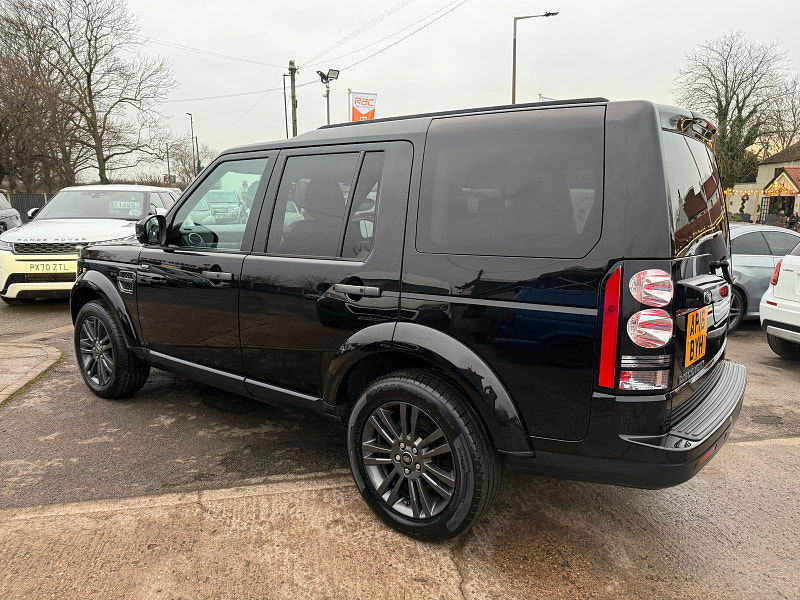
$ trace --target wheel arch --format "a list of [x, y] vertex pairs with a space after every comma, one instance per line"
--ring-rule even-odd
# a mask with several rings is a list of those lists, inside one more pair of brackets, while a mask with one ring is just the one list
[[121, 326], [128, 347], [135, 347], [140, 345], [137, 333], [127, 307], [116, 286], [106, 277], [94, 271], [87, 271], [76, 283], [70, 294], [70, 309], [72, 322], [75, 323], [80, 309], [86, 304], [94, 300], [102, 300], [116, 317]]
[[329, 365], [323, 397], [329, 411], [342, 417], [348, 413], [361, 391], [377, 378], [400, 369], [421, 368], [434, 371], [463, 394], [485, 427], [496, 449], [504, 453], [529, 454], [533, 451], [530, 438], [511, 396], [491, 368], [471, 349], [461, 342], [438, 330], [422, 325], [409, 323], [375, 325], [357, 332], [342, 345]]

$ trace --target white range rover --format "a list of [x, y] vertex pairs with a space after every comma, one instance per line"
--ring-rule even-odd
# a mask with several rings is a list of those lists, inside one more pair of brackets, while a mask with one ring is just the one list
[[79, 185], [64, 188], [43, 207], [29, 211], [30, 222], [0, 234], [0, 298], [7, 303], [31, 301], [37, 298], [68, 297], [77, 275], [77, 260], [79, 247], [94, 243], [134, 238], [136, 221], [149, 214], [166, 212], [177, 200], [174, 192], [164, 188], [136, 185]]

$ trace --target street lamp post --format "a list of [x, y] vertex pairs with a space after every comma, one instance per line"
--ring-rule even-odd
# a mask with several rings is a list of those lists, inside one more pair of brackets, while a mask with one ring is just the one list
[[543, 14], [514, 17], [513, 22], [513, 40], [512, 63], [512, 79], [511, 100], [511, 104], [516, 104], [516, 82], [517, 44], [517, 22], [520, 20], [542, 17], [550, 17], [558, 15], [558, 12], [547, 12]]
[[192, 150], [192, 159], [194, 175], [196, 178], [197, 174], [197, 165], [199, 161], [199, 157], [196, 158], [195, 151], [195, 140], [193, 128], [193, 117], [192, 113], [186, 113], [190, 118], [190, 142]]
[[330, 125], [330, 81], [337, 79], [339, 74], [339, 70], [333, 69], [329, 69], [327, 73], [324, 73], [318, 70], [317, 73], [321, 78], [321, 82], [325, 84], [326, 88], [325, 96], [326, 100], [327, 124]]

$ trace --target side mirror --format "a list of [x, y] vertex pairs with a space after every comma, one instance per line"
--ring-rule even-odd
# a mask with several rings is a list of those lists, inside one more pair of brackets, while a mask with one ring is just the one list
[[29, 209], [26, 213], [29, 220], [32, 220], [40, 210], [40, 207], [36, 207]]
[[148, 245], [164, 245], [166, 237], [166, 231], [167, 229], [165, 216], [161, 214], [147, 216], [136, 223], [135, 229], [136, 233], [136, 238], [141, 244]]

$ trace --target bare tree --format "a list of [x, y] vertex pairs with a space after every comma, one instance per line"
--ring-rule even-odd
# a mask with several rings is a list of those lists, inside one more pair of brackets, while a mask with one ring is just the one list
[[800, 79], [796, 76], [790, 80], [786, 81], [780, 94], [767, 110], [765, 130], [760, 142], [763, 157], [779, 152], [791, 145], [800, 142]]
[[[174, 142], [170, 143], [170, 157], [171, 173], [176, 176], [177, 181], [185, 185], [192, 181], [195, 175], [195, 166], [193, 162], [192, 142], [189, 136], [187, 136]], [[217, 152], [205, 144], [199, 145], [199, 161], [201, 166], [206, 166], [216, 157]]]
[[27, 8], [28, 19], [33, 22], [49, 45], [45, 58], [49, 67], [54, 70], [63, 89], [61, 100], [68, 108], [73, 124], [80, 131], [79, 142], [90, 151], [101, 182], [108, 182], [110, 172], [136, 166], [144, 161], [156, 159], [164, 138], [161, 126], [162, 117], [158, 110], [158, 103], [174, 85], [170, 67], [164, 59], [139, 56], [138, 26], [123, 0], [27, 0], [24, 4]]
[[685, 56], [676, 80], [676, 97], [678, 102], [690, 108], [702, 111], [717, 121], [718, 131], [716, 151], [724, 185], [730, 186], [751, 176], [757, 160], [751, 149], [766, 132], [771, 106], [780, 98], [785, 86], [785, 74], [786, 54], [778, 43], [762, 43], [750, 41], [742, 32], [732, 32], [702, 43]]

